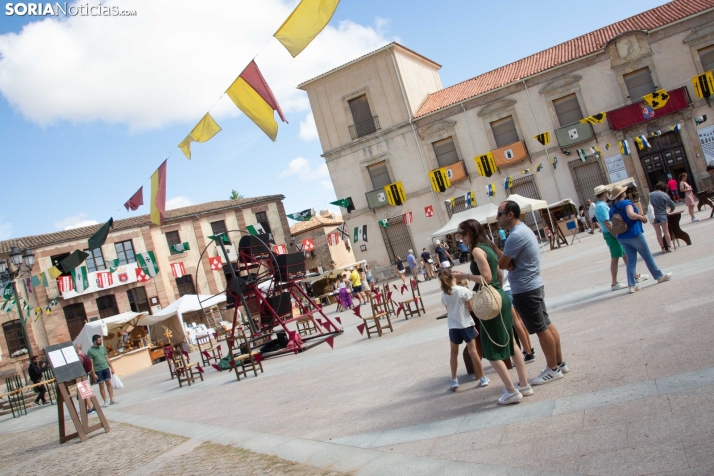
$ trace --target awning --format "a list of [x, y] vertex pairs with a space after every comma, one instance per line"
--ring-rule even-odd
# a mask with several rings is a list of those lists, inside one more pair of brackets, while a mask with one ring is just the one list
[[110, 330], [122, 327], [130, 322], [133, 326], [145, 324], [136, 324], [142, 317], [148, 314], [144, 312], [139, 313], [130, 311], [124, 313], [109, 317], [86, 323], [78, 335], [72, 343], [81, 345], [83, 351], [88, 350], [93, 344], [91, 339], [93, 335], [97, 335], [106, 336]]
[[[548, 204], [545, 200], [533, 199], [516, 194], [510, 194], [506, 200], [515, 202], [519, 205], [522, 214], [529, 213], [532, 211], [548, 208]], [[488, 216], [488, 223], [495, 223], [497, 220], [497, 212], [492, 213], [494, 214]]]
[[301, 280], [302, 282], [309, 283], [313, 283], [320, 280], [330, 278], [334, 278], [340, 272], [349, 269], [351, 266], [356, 268], [366, 263], [366, 259], [358, 262], [345, 265], [341, 267], [326, 271], [319, 275], [315, 276], [307, 277]]
[[182, 320], [182, 315], [188, 313], [197, 311], [208, 308], [226, 301], [225, 293], [217, 296], [188, 294], [183, 296], [166, 307], [152, 315], [146, 315], [138, 320], [138, 325], [152, 325], [165, 320], [174, 315], [178, 315]]
[[491, 203], [489, 203], [484, 205], [453, 214], [450, 220], [440, 229], [431, 235], [432, 238], [457, 232], [460, 223], [466, 220], [473, 219], [482, 224], [487, 224], [487, 217], [491, 215], [496, 215], [498, 207]]
[[605, 188], [609, 191], [616, 186], [621, 186], [626, 188], [630, 186], [637, 188], [637, 186], [634, 178], [630, 177], [627, 177], [629, 178], [620, 181], [605, 185]]
[[558, 208], [563, 206], [568, 205], [576, 206], [574, 202], [571, 199], [567, 198], [566, 199], [550, 204], [549, 204], [547, 208], [550, 209]]

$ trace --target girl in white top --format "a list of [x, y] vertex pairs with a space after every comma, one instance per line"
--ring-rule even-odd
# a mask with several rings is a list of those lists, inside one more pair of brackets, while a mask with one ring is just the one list
[[459, 345], [465, 342], [471, 359], [476, 379], [480, 381], [480, 386], [484, 387], [489, 384], [490, 379], [484, 375], [483, 368], [477, 351], [475, 338], [479, 335], [475, 328], [475, 323], [469, 312], [469, 302], [473, 295], [472, 291], [467, 288], [456, 285], [450, 268], [443, 268], [438, 275], [443, 293], [441, 301], [447, 309], [447, 319], [449, 331], [451, 357], [450, 355], [451, 377], [450, 390], [456, 391], [459, 385], [456, 375], [459, 351]]

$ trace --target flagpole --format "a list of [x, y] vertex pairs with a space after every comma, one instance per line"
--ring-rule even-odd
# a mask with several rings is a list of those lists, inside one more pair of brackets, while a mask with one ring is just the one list
[[[540, 127], [534, 108], [529, 92], [527, 85], [525, 80], [522, 80], [526, 91], [532, 113], [534, 117], [535, 122], [538, 129], [539, 133], [543, 132]], [[562, 196], [555, 171], [555, 168], [553, 168], [553, 174], [554, 182], [558, 196], [559, 201], [562, 200]], [[553, 165], [550, 160], [548, 148], [545, 144], [544, 148], [547, 159], [551, 166]]]

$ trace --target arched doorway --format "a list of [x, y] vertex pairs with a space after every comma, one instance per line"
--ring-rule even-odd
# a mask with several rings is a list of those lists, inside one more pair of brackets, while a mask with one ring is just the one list
[[660, 181], [665, 183], [669, 180], [668, 175], [669, 173], [676, 181], [681, 173], [688, 173], [688, 183], [694, 188], [696, 193], [697, 186], [690, 169], [685, 150], [679, 132], [674, 131], [665, 133], [660, 136], [647, 138], [651, 148], [639, 152], [640, 159], [644, 170], [648, 185], [650, 190], [654, 190], [655, 185]]

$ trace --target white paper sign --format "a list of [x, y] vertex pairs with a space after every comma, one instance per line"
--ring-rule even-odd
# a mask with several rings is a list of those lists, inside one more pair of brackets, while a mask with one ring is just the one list
[[51, 361], [53, 368], [55, 368], [66, 365], [66, 361], [65, 360], [61, 349], [59, 349], [54, 351], [50, 351], [48, 355]]
[[701, 146], [704, 153], [707, 164], [714, 163], [714, 126], [709, 126], [697, 130]]
[[609, 175], [610, 183], [614, 183], [628, 178], [628, 175], [625, 166], [623, 157], [620, 153], [616, 155], [612, 156], [604, 159]]
[[68, 364], [79, 361], [79, 358], [77, 353], [74, 347], [66, 347], [61, 349], [62, 353], [67, 364]]

